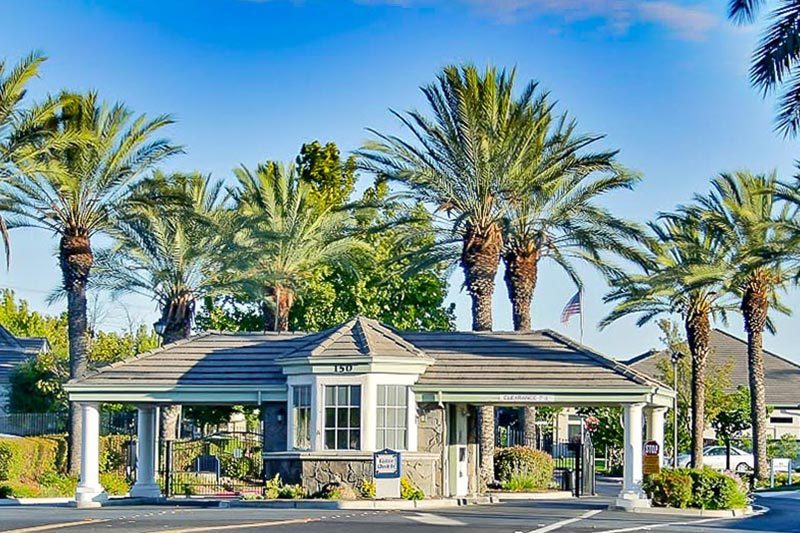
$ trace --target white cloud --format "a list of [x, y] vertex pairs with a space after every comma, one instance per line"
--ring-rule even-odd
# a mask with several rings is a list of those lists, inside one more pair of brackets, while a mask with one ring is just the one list
[[617, 33], [624, 33], [637, 24], [653, 24], [663, 27], [674, 37], [686, 40], [701, 40], [718, 22], [718, 16], [702, 6], [696, 0], [692, 3], [682, 0], [355, 0], [359, 3], [375, 5], [379, 4], [409, 7], [450, 3], [458, 3], [468, 5], [478, 13], [504, 23], [513, 23], [545, 16], [560, 18], [567, 24], [578, 21], [593, 20], [603, 20], [610, 31]]

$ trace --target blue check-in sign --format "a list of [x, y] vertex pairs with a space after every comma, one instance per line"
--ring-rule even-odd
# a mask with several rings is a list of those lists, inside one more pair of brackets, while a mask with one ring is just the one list
[[375, 479], [392, 479], [401, 477], [401, 453], [390, 449], [384, 449], [373, 453], [373, 460], [374, 470], [373, 475]]

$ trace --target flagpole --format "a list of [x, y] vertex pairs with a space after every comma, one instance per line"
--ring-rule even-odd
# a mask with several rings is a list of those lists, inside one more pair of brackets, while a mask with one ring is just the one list
[[580, 288], [579, 291], [580, 313], [580, 343], [583, 344], [584, 326], [584, 309], [583, 292], [583, 288]]

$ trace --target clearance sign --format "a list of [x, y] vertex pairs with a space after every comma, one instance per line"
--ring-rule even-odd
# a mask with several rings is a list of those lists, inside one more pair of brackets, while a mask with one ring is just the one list
[[658, 442], [654, 441], [649, 441], [644, 444], [643, 467], [643, 475], [649, 475], [659, 473], [661, 468], [660, 459], [660, 446]]

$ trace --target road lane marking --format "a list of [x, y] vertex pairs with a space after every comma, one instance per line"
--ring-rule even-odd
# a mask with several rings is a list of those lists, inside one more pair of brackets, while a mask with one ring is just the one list
[[403, 515], [407, 518], [427, 525], [438, 526], [467, 526], [465, 522], [438, 515], [426, 513], [418, 513], [414, 514], [409, 514]]
[[559, 529], [565, 526], [596, 515], [602, 512], [602, 509], [598, 510], [588, 511], [578, 517], [573, 518], [564, 520], [536, 529], [532, 530], [526, 533], [545, 533]]
[[195, 533], [230, 530], [243, 529], [262, 527], [269, 527], [285, 525], [293, 525], [306, 524], [319, 521], [321, 519], [313, 518], [307, 518], [305, 519], [294, 519], [275, 521], [237, 524], [218, 526], [204, 526], [189, 528], [162, 530], [156, 530], [151, 533]]
[[36, 526], [11, 530], [6, 530], [5, 533], [29, 533], [59, 529], [73, 527], [81, 525], [97, 524], [99, 523], [110, 522], [106, 519], [86, 519], [78, 521], [66, 522]]

